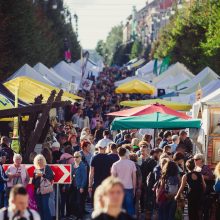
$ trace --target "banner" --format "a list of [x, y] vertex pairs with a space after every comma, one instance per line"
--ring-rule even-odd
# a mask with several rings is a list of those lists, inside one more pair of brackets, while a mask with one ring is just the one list
[[88, 79], [83, 79], [82, 82], [82, 88], [87, 91], [90, 91], [91, 87], [92, 87], [93, 81]]
[[166, 56], [163, 60], [161, 65], [159, 75], [161, 74], [168, 69], [171, 57], [170, 59], [170, 56]]
[[158, 59], [155, 59], [154, 64], [153, 72], [157, 77], [158, 73]]

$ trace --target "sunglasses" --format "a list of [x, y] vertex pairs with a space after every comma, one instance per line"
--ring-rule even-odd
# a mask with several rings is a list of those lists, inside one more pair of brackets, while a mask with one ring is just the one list
[[80, 158], [80, 156], [75, 156], [72, 158]]
[[202, 159], [193, 159], [196, 161], [197, 161]]

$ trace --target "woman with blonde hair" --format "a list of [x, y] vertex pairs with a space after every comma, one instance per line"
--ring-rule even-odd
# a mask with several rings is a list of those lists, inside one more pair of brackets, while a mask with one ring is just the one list
[[38, 154], [34, 159], [34, 166], [35, 168], [32, 183], [34, 186], [35, 193], [35, 197], [37, 201], [37, 204], [40, 216], [41, 216], [41, 220], [51, 220], [51, 215], [49, 205], [49, 201], [50, 193], [51, 193], [53, 189], [52, 182], [54, 175], [52, 169], [47, 165], [45, 157], [41, 154]]
[[[117, 178], [112, 176], [107, 178], [102, 182], [101, 187], [99, 192], [98, 190], [98, 197], [96, 194], [96, 197], [100, 199], [99, 206], [99, 210], [101, 205], [101, 211], [97, 216], [92, 218], [94, 220], [109, 220], [113, 219], [118, 220], [124, 219], [128, 220], [132, 220], [134, 219], [125, 212], [122, 209], [122, 205], [124, 198], [124, 188], [122, 182]], [[94, 214], [98, 211], [95, 206]]]

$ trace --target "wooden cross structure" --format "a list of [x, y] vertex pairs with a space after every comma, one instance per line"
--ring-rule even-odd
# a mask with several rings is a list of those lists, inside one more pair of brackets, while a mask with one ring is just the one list
[[[57, 108], [66, 106], [72, 103], [69, 101], [60, 101], [63, 94], [63, 90], [60, 90], [56, 96], [56, 90], [52, 90], [50, 95], [46, 103], [42, 104], [43, 96], [41, 95], [36, 97], [34, 103], [31, 105], [23, 107], [4, 110], [0, 110], [0, 118], [18, 117], [19, 125], [19, 134], [21, 149], [21, 153], [25, 161], [28, 162], [30, 153], [34, 151], [36, 145], [40, 140], [44, 141], [49, 130], [50, 126], [49, 117], [49, 113], [52, 108]], [[30, 116], [27, 122], [22, 121], [22, 116]]]

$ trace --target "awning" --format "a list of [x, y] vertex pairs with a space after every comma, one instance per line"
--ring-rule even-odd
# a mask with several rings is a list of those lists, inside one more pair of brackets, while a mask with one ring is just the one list
[[[60, 89], [32, 79], [28, 77], [18, 77], [16, 78], [4, 83], [5, 86], [14, 94], [17, 87], [19, 86], [19, 98], [28, 103], [33, 103], [35, 98], [40, 95], [42, 94], [43, 96], [43, 102], [46, 102], [50, 95], [52, 90], [56, 90], [57, 94], [60, 90]], [[62, 101], [68, 101], [68, 100], [73, 102], [77, 99], [82, 99], [82, 98], [73, 94], [66, 92], [64, 92], [62, 97]]]

